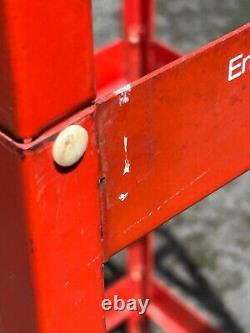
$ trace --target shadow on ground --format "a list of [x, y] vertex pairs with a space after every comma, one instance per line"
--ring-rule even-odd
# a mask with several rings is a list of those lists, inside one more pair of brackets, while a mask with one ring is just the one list
[[[244, 332], [237, 321], [233, 317], [222, 300], [218, 296], [204, 276], [203, 276], [194, 262], [189, 255], [187, 250], [169, 230], [161, 228], [156, 232], [158, 236], [164, 240], [163, 244], [156, 253], [156, 266], [159, 276], [163, 278], [171, 286], [178, 289], [182, 295], [184, 294], [193, 300], [200, 309], [205, 310], [208, 317], [212, 316], [214, 321], [218, 322], [218, 326], [223, 332], [238, 333], [242, 333]], [[175, 258], [176, 263], [185, 271], [186, 278], [180, 273], [173, 272], [170, 265], [166, 265], [168, 256], [169, 258], [170, 256]]]

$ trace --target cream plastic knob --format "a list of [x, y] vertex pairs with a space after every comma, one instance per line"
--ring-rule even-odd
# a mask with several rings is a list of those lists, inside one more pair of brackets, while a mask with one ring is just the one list
[[88, 144], [88, 132], [84, 128], [79, 125], [71, 125], [66, 128], [60, 132], [55, 141], [53, 147], [52, 153], [54, 161], [59, 165], [63, 167], [69, 167], [73, 165], [79, 161], [85, 152]]

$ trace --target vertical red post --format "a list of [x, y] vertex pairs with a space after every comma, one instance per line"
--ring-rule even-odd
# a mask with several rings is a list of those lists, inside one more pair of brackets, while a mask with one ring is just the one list
[[80, 108], [89, 104], [95, 97], [95, 83], [93, 49], [92, 27], [91, 0], [80, 1], [76, 0], [31, 1], [27, 0], [6, 0], [0, 2], [0, 88], [0, 128], [21, 141], [25, 138], [31, 138], [36, 137], [50, 126], [75, 112]]
[[[127, 260], [128, 269], [128, 273], [133, 281], [137, 288], [137, 294], [130, 297], [143, 299], [150, 298], [151, 291], [150, 290], [151, 283], [151, 278], [153, 274], [153, 243], [153, 235], [151, 234], [131, 245], [128, 249]], [[127, 333], [149, 333], [149, 324], [146, 315], [140, 315], [135, 311], [129, 319], [127, 325]]]
[[[79, 113], [82, 107], [90, 104], [95, 97], [94, 81], [91, 1], [65, 0], [41, 1], [17, 0], [5, 0], [0, 3], [1, 30], [0, 37], [0, 127], [5, 133], [0, 132], [0, 188], [0, 331], [6, 333], [77, 333], [90, 332], [105, 333], [103, 312], [101, 308], [103, 289], [102, 255], [98, 177], [98, 165], [95, 126], [91, 108]], [[76, 166], [64, 170], [55, 164], [52, 157], [52, 145], [58, 132], [71, 124], [78, 124], [87, 129], [89, 136], [89, 145], [83, 158]], [[72, 118], [68, 118], [72, 113], [77, 114]], [[66, 122], [59, 122], [66, 117]]]
[[124, 0], [124, 30], [125, 40], [127, 44], [126, 63], [128, 64], [127, 68], [128, 80], [134, 80], [138, 78], [152, 70], [154, 61], [153, 56], [152, 42], [154, 37], [155, 23], [155, 0]]
[[[31, 144], [19, 145], [0, 135], [0, 181], [2, 190], [0, 194], [0, 316], [0, 331], [7, 333], [66, 333], [70, 332], [79, 333], [86, 332], [105, 333], [101, 304], [103, 295], [102, 255], [98, 179], [98, 164], [94, 121], [91, 115], [83, 114], [80, 119], [69, 120], [51, 133], [47, 133], [45, 137]], [[88, 132], [89, 136], [89, 143], [85, 155], [79, 164], [69, 169], [61, 169], [55, 165], [51, 154], [53, 142], [58, 131], [71, 123], [82, 125]]]

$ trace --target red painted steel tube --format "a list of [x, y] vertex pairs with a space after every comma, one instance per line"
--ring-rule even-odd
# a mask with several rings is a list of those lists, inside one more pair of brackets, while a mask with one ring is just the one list
[[59, 120], [72, 114], [81, 107], [90, 103], [95, 97], [95, 86], [93, 54], [91, 0], [80, 1], [76, 0], [69, 1], [65, 0], [41, 1], [17, 0], [6, 0], [1, 2], [0, 8], [1, 27], [0, 40], [0, 128], [21, 140], [30, 137], [36, 137], [47, 128]]
[[[105, 291], [105, 298], [112, 300], [115, 294], [117, 295], [122, 299], [126, 301], [131, 298], [144, 300], [148, 295], [150, 289], [153, 272], [153, 268], [152, 241], [152, 236], [148, 236], [141, 240], [140, 240], [128, 248], [127, 257], [127, 271], [125, 276], [114, 283]], [[127, 325], [126, 328], [128, 333], [140, 333], [138, 332], [147, 333], [148, 331], [148, 321], [146, 315], [143, 316], [139, 315], [137, 311], [119, 311], [117, 312], [112, 309], [109, 311], [105, 312], [106, 318], [107, 330], [110, 331], [126, 321]]]
[[154, 35], [155, 0], [124, 0], [124, 34], [127, 45], [127, 51], [126, 58], [128, 79], [131, 80], [138, 78], [152, 70], [153, 66], [153, 60], [152, 43]]
[[[102, 259], [98, 178], [98, 164], [96, 150], [95, 128], [91, 108], [78, 115], [48, 132], [31, 144], [19, 145], [1, 134], [0, 139], [0, 180], [2, 189], [0, 193], [0, 266], [2, 267], [0, 275], [0, 311], [1, 315], [0, 328], [1, 332], [10, 333], [67, 333], [71, 332], [78, 333], [86, 332], [105, 333], [102, 308], [101, 307], [103, 288]], [[59, 130], [73, 123], [82, 125], [89, 132], [89, 144], [83, 159], [74, 168], [63, 170], [55, 166], [51, 152], [54, 139]]]
[[[131, 245], [128, 249], [127, 257], [128, 273], [130, 276], [138, 291], [140, 299], [145, 300], [146, 298], [150, 298], [151, 293], [150, 282], [152, 278], [153, 274], [153, 248], [152, 243], [153, 239], [153, 235], [151, 234]], [[127, 325], [127, 333], [149, 333], [149, 324], [148, 319], [146, 315], [140, 315], [136, 313], [129, 318]]]

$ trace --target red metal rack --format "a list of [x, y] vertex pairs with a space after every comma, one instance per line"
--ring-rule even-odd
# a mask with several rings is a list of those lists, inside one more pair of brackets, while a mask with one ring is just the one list
[[[166, 332], [216, 332], [203, 318], [177, 298], [154, 277], [151, 237], [141, 238], [163, 223], [249, 169], [249, 93], [248, 52], [250, 45], [250, 26], [247, 25], [188, 55], [182, 56], [170, 48], [159, 43], [154, 36], [154, 0], [124, 0], [124, 38], [100, 50], [94, 57], [91, 21], [91, 1], [65, 0], [44, 1], [6, 0], [0, 6], [1, 19], [0, 106], [0, 180], [1, 184], [0, 201], [0, 264], [2, 268], [0, 275], [0, 331], [7, 333], [80, 333], [85, 332], [102, 333], [111, 330], [124, 321], [128, 321], [127, 332], [148, 332], [148, 320], [155, 321]], [[102, 264], [114, 254], [133, 243], [129, 250], [127, 275], [104, 292], [109, 296], [117, 293], [124, 299], [137, 296], [151, 298], [147, 316], [124, 312], [103, 312], [101, 306], [104, 295]], [[73, 124], [78, 124], [87, 130], [89, 138], [88, 147], [83, 157], [76, 165], [66, 168], [56, 165], [52, 156], [52, 147], [59, 132]]]

